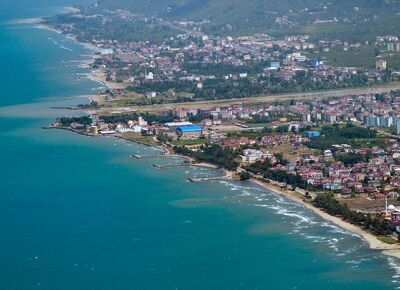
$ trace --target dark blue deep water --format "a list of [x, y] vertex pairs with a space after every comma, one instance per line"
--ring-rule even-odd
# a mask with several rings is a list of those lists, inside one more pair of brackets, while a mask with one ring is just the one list
[[251, 183], [225, 182], [219, 181], [195, 184], [187, 183], [186, 178], [190, 176], [220, 174], [211, 170], [194, 168], [157, 170], [150, 165], [155, 162], [181, 162], [177, 159], [163, 160], [133, 160], [127, 157], [131, 153], [148, 152], [152, 149], [110, 138], [88, 138], [64, 132], [40, 129], [57, 116], [71, 113], [49, 109], [50, 107], [85, 101], [81, 96], [93, 93], [100, 85], [89, 80], [76, 78], [76, 74], [83, 72], [77, 65], [79, 60], [85, 59], [90, 52], [56, 33], [35, 28], [31, 25], [17, 24], [14, 19], [47, 15], [61, 11], [62, 6], [71, 5], [74, 1], [2, 0], [0, 6], [0, 217], [0, 289], [8, 290], [51, 289], [59, 290], [82, 289], [155, 289], [220, 290], [243, 289], [348, 289], [357, 290], [396, 289], [400, 287], [400, 268], [397, 260], [369, 250], [365, 242], [358, 237], [342, 230], [321, 219], [308, 210]]

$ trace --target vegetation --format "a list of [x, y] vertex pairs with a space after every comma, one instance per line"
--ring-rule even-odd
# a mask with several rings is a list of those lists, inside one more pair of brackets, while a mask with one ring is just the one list
[[196, 145], [201, 145], [206, 143], [207, 141], [207, 139], [178, 139], [180, 140], [175, 140], [171, 142], [173, 146], [180, 147]]
[[[399, 1], [368, 0], [348, 1], [343, 0], [331, 1], [314, 0], [302, 1], [283, 0], [279, 1], [273, 0], [249, 0], [244, 2], [240, 0], [232, 0], [228, 2], [221, 0], [130, 0], [99, 0], [99, 9], [128, 9], [135, 13], [141, 13], [147, 15], [156, 15], [172, 19], [210, 20], [210, 23], [205, 24], [203, 29], [207, 32], [232, 35], [239, 34], [248, 34], [262, 32], [278, 35], [283, 33], [288, 34], [308, 33], [318, 38], [343, 39], [359, 41], [361, 39], [371, 39], [378, 34], [397, 34], [400, 24], [399, 17], [396, 13], [400, 7]], [[315, 24], [315, 20], [331, 20], [331, 23]], [[276, 21], [278, 17], [282, 21]], [[333, 22], [334, 18], [338, 22]]]
[[[349, 74], [339, 81], [331, 79], [314, 80], [313, 74], [302, 71], [297, 73], [289, 80], [285, 80], [279, 77], [277, 72], [270, 73], [258, 78], [255, 82], [253, 76], [243, 79], [233, 81], [218, 78], [204, 81], [203, 90], [196, 90], [192, 99], [211, 100], [241, 98], [245, 98], [265, 94], [280, 94], [292, 92], [304, 92], [320, 90], [336, 89], [354, 87], [362, 87], [389, 81], [389, 79], [375, 80], [369, 79], [366, 75], [361, 73], [355, 74]], [[242, 69], [248, 69], [248, 66]]]
[[59, 122], [62, 126], [67, 127], [71, 126], [72, 123], [77, 123], [87, 126], [92, 124], [92, 118], [89, 116], [83, 116], [79, 117], [65, 117], [57, 118], [56, 122]]
[[365, 162], [366, 160], [366, 158], [361, 155], [354, 153], [351, 153], [347, 154], [342, 154], [338, 156], [337, 156], [336, 160], [339, 161], [341, 161], [345, 166], [352, 165], [356, 164], [360, 162]]
[[245, 171], [243, 171], [239, 173], [239, 179], [242, 181], [249, 180], [251, 176], [249, 172]]
[[139, 116], [140, 116], [149, 123], [165, 123], [174, 121], [174, 117], [172, 113], [173, 112], [170, 112], [166, 114], [155, 114], [147, 113], [149, 112], [139, 114], [134, 112], [134, 113], [125, 114], [105, 115], [100, 116], [100, 119], [107, 123], [113, 123], [111, 124], [122, 123], [126, 123], [130, 120], [137, 120]]
[[366, 229], [371, 230], [374, 234], [381, 235], [386, 235], [392, 233], [387, 222], [384, 218], [384, 214], [377, 214], [375, 215], [367, 214], [350, 210], [346, 204], [342, 204], [337, 201], [332, 193], [319, 193], [313, 202], [314, 206], [324, 209], [328, 213], [332, 215], [341, 217], [345, 220], [357, 225], [361, 226]]
[[[301, 178], [298, 174], [292, 174], [287, 172], [283, 170], [273, 170], [270, 162], [267, 160], [263, 162], [259, 161], [246, 166], [245, 169], [250, 172], [254, 174], [261, 175], [265, 178], [270, 179], [277, 181], [286, 183], [293, 186], [293, 187], [297, 187], [306, 188], [306, 184]], [[280, 164], [286, 164], [287, 162], [282, 156], [281, 154], [276, 154], [275, 156]]]
[[337, 124], [330, 126], [323, 126], [321, 130], [321, 137], [312, 139], [305, 145], [313, 149], [324, 150], [329, 149], [335, 144], [347, 144], [355, 146], [366, 146], [369, 141], [373, 141], [377, 139], [377, 135], [375, 131], [367, 128], [359, 127], [350, 123], [342, 127]]
[[162, 134], [158, 134], [157, 136], [157, 140], [161, 143], [166, 144], [164, 143], [170, 142], [172, 141], [172, 137], [171, 137], [166, 134], [160, 133]]
[[286, 183], [294, 187], [306, 188], [305, 187], [305, 182], [301, 179], [300, 175], [287, 173], [286, 171], [280, 170], [270, 170], [264, 173], [264, 177], [270, 179], [277, 181]]
[[160, 43], [166, 39], [174, 36], [179, 33], [178, 31], [169, 27], [169, 26], [157, 24], [150, 21], [145, 22], [138, 19], [134, 21], [128, 19], [124, 20], [119, 18], [113, 18], [104, 25], [100, 17], [81, 18], [73, 16], [75, 14], [60, 14], [47, 19], [47, 23], [56, 27], [60, 25], [67, 25], [74, 24], [70, 31], [77, 35], [77, 40], [84, 42], [89, 42], [100, 39], [111, 39], [126, 43], [136, 41], [150, 41], [154, 43]]
[[386, 236], [378, 236], [378, 239], [383, 242], [387, 244], [397, 244], [398, 242], [398, 241], [390, 237]]
[[128, 132], [130, 133], [123, 133], [122, 136], [127, 139], [132, 141], [141, 143], [145, 145], [154, 145], [155, 143], [153, 136], [150, 136], [142, 135], [138, 133]]
[[184, 147], [174, 147], [174, 151], [178, 154], [180, 154], [192, 157], [201, 162], [205, 162], [217, 165], [221, 167], [225, 168], [229, 170], [235, 170], [239, 164], [236, 160], [237, 155], [239, 154], [229, 149], [225, 149], [217, 145], [212, 145], [210, 146], [202, 146], [201, 150], [197, 151], [193, 151], [189, 150]]

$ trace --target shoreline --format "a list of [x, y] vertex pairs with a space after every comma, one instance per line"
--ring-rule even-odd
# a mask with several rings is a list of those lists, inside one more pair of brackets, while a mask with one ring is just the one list
[[[79, 41], [74, 35], [70, 34], [65, 34], [66, 38], [76, 43], [93, 52], [92, 59], [88, 60], [82, 60], [79, 65], [84, 68], [89, 70], [86, 76], [86, 78], [98, 83], [107, 88], [116, 90], [129, 85], [125, 84], [122, 84], [111, 82], [105, 80], [105, 74], [102, 68], [93, 69], [91, 66], [95, 61], [99, 57], [95, 54], [100, 52], [102, 50], [100, 48], [92, 44]], [[36, 28], [53, 32], [59, 34], [63, 34], [63, 31], [55, 28], [51, 26], [44, 23], [45, 18], [41, 17], [36, 18], [18, 19], [15, 23], [22, 24], [29, 24]], [[66, 10], [73, 14], [79, 10], [72, 7], [66, 7]]]
[[299, 196], [294, 192], [290, 192], [277, 186], [273, 184], [264, 182], [255, 178], [251, 178], [250, 180], [255, 183], [262, 187], [287, 198], [292, 201], [300, 204], [311, 211], [316, 214], [323, 219], [330, 222], [343, 229], [350, 232], [355, 234], [368, 243], [370, 250], [377, 250], [386, 255], [400, 259], [400, 244], [388, 244], [383, 242], [378, 239], [378, 237], [367, 231], [338, 217], [329, 214], [307, 202], [306, 202]]
[[[157, 107], [163, 109], [172, 105], [183, 107], [191, 107], [201, 104], [205, 106], [215, 106], [216, 103], [221, 104], [228, 105], [239, 102], [242, 104], [255, 103], [260, 103], [268, 101], [288, 100], [295, 98], [306, 99], [315, 98], [322, 99], [337, 96], [341, 96], [359, 94], [385, 93], [396, 89], [400, 89], [400, 81], [392, 81], [378, 84], [367, 87], [357, 87], [339, 88], [301, 92], [290, 92], [274, 94], [263, 94], [246, 98], [242, 98], [224, 99], [207, 101], [201, 100], [195, 102], [169, 103], [161, 104]], [[91, 64], [100, 56], [96, 55], [91, 61], [82, 61], [81, 65], [89, 70], [88, 74], [85, 77], [100, 84], [110, 90], [122, 90], [127, 88], [131, 84], [128, 82], [123, 82], [107, 81], [103, 67], [91, 68]], [[24, 19], [17, 20], [17, 23], [24, 24], [32, 24], [34, 27], [55, 32], [59, 34], [64, 34], [66, 38], [72, 40], [90, 50], [99, 53], [102, 49], [91, 43], [79, 41], [75, 35], [71, 34], [65, 34], [63, 31], [46, 24], [45, 25], [43, 16], [38, 18]], [[142, 110], [152, 110], [155, 108], [148, 105], [139, 106], [137, 105], [127, 106], [128, 111], [136, 111], [138, 107]], [[64, 7], [67, 13], [76, 13], [81, 11], [78, 8], [72, 7]], [[103, 97], [99, 96], [96, 99], [103, 101]], [[118, 106], [113, 109], [124, 111]]]
[[[378, 237], [356, 225], [350, 223], [338, 217], [329, 214], [307, 202], [301, 197], [299, 192], [291, 191], [281, 188], [273, 183], [268, 183], [251, 176], [250, 181], [262, 187], [305, 207], [323, 219], [339, 227], [344, 230], [357, 235], [358, 237], [366, 242], [371, 250], [380, 251], [382, 254], [400, 259], [400, 244], [388, 244], [378, 239]], [[183, 159], [190, 162], [190, 166], [195, 166], [212, 169], [221, 170], [223, 174], [222, 178], [229, 180], [238, 180], [234, 178], [239, 171], [232, 171], [221, 168], [211, 163], [203, 162], [196, 162], [194, 158], [188, 156], [177, 154], [164, 146], [158, 146], [154, 144], [148, 144], [138, 141], [128, 139], [118, 135], [113, 135], [113, 137], [144, 146], [153, 148], [162, 152], [164, 157], [175, 157]], [[52, 127], [43, 127], [43, 129], [59, 129], [68, 131], [88, 137], [94, 137], [94, 135], [81, 133], [72, 129]]]
[[[250, 181], [266, 189], [283, 196], [286, 198], [307, 208], [323, 219], [334, 224], [339, 227], [345, 230], [355, 234], [368, 243], [370, 249], [379, 251], [388, 256], [391, 256], [400, 259], [400, 244], [388, 244], [379, 240], [378, 237], [369, 232], [338, 217], [329, 214], [305, 201], [296, 193], [281, 188], [275, 185], [252, 177]], [[219, 168], [219, 167], [213, 164], [204, 162], [196, 162], [194, 158], [173, 153], [167, 146], [159, 146], [152, 144], [147, 144], [139, 141], [128, 139], [118, 135], [114, 135], [115, 138], [123, 139], [138, 144], [151, 147], [162, 152], [167, 157], [178, 157], [189, 161], [194, 166], [198, 166], [206, 168], [223, 170], [224, 178], [231, 180], [235, 180], [234, 176], [239, 172], [236, 171], [231, 171]], [[111, 89], [118, 89], [119, 84], [105, 81], [104, 72], [102, 68], [92, 69], [87, 77], [92, 80], [97, 82]], [[63, 32], [43, 23], [43, 18], [36, 18], [34, 19], [22, 19], [18, 21], [18, 23], [33, 24], [36, 28], [48, 30], [61, 34]], [[99, 52], [99, 48], [90, 44], [80, 42], [72, 35], [66, 35], [66, 37], [80, 44], [89, 50]], [[90, 71], [90, 66], [95, 61], [95, 57], [92, 61], [82, 61], [82, 65], [85, 65]], [[72, 132], [87, 136], [92, 136], [90, 135], [80, 133], [74, 130], [69, 130]], [[352, 88], [355, 90], [360, 88]], [[67, 130], [65, 128], [57, 128]]]
[[[350, 223], [336, 216], [331, 215], [316, 207], [310, 203], [305, 201], [300, 195], [300, 193], [295, 191], [291, 191], [281, 188], [275, 184], [265, 182], [254, 177], [250, 177], [250, 181], [262, 187], [286, 198], [293, 202], [301, 205], [310, 210], [315, 214], [327, 221], [330, 222], [344, 230], [357, 235], [358, 237], [366, 242], [371, 250], [379, 251], [385, 255], [400, 259], [400, 243], [396, 244], [388, 244], [378, 239], [378, 237], [356, 225]], [[169, 150], [167, 150], [164, 156], [169, 157], [179, 157], [194, 163], [190, 165], [206, 168], [220, 170], [224, 173], [223, 178], [230, 180], [238, 180], [233, 177], [240, 171], [232, 171], [221, 168], [211, 163], [203, 162], [196, 162], [194, 158], [178, 154], [176, 154]], [[147, 145], [158, 149], [155, 145]], [[135, 141], [127, 139], [128, 141], [135, 142]]]

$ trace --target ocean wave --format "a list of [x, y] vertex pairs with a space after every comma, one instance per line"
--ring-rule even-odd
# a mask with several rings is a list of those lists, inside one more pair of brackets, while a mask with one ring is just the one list
[[282, 215], [291, 217], [299, 219], [302, 222], [313, 225], [317, 223], [311, 219], [313, 218], [310, 217], [307, 217], [303, 215], [300, 214], [302, 213], [292, 212], [288, 211], [284, 209], [282, 209], [278, 211], [278, 214], [282, 214]]
[[[245, 201], [243, 198], [249, 198], [253, 199], [253, 206], [266, 209], [282, 217], [285, 221], [291, 225], [288, 229], [288, 234], [299, 236], [310, 241], [312, 243], [317, 243], [324, 244], [326, 248], [335, 252], [335, 256], [345, 256], [353, 253], [359, 251], [360, 247], [365, 246], [363, 242], [355, 247], [341, 249], [342, 241], [346, 240], [346, 236], [361, 238], [359, 235], [343, 229], [328, 221], [323, 220], [316, 215], [309, 209], [303, 207], [302, 205], [288, 199], [272, 191], [266, 190], [259, 190], [260, 188], [249, 187], [240, 185], [236, 183], [227, 181], [219, 181], [231, 190], [239, 193], [232, 197], [241, 203]], [[317, 228], [327, 229], [322, 232]]]
[[219, 181], [219, 183], [224, 185], [228, 187], [230, 190], [235, 191], [245, 190], [249, 190], [253, 189], [251, 187], [247, 187], [235, 184], [229, 181]]
[[387, 257], [387, 261], [389, 266], [393, 271], [394, 269], [395, 275], [392, 276], [392, 278], [395, 278], [400, 277], [400, 265], [398, 261], [391, 257]]
[[322, 222], [321, 225], [323, 227], [327, 227], [331, 229], [330, 232], [333, 233], [342, 234], [360, 238], [362, 237], [357, 234], [349, 231], [347, 231], [329, 222]]

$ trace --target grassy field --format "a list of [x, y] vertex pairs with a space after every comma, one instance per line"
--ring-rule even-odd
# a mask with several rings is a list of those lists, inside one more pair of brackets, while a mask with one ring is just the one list
[[380, 55], [387, 60], [388, 68], [396, 69], [400, 69], [400, 52], [391, 52], [381, 51], [382, 47], [380, 47], [373, 45], [363, 45], [358, 48], [349, 48], [346, 52], [341, 48], [332, 48], [329, 52], [313, 53], [309, 53], [309, 58], [313, 59], [320, 58], [324, 60], [327, 65], [331, 65], [337, 67], [350, 66], [362, 68], [375, 68], [376, 55]]
[[314, 154], [315, 150], [306, 147], [302, 147], [298, 149], [294, 150], [292, 146], [289, 144], [282, 144], [280, 145], [275, 147], [269, 148], [270, 151], [274, 153], [281, 153], [285, 159], [292, 162], [296, 162], [300, 159], [303, 154]]
[[156, 141], [154, 140], [153, 136], [144, 136], [140, 134], [131, 132], [129, 133], [123, 133], [122, 136], [124, 138], [132, 141], [141, 143], [147, 145], [156, 145]]
[[327, 65], [331, 65], [337, 67], [341, 67], [348, 66], [364, 68], [373, 68], [375, 65], [376, 56], [375, 55], [375, 46], [361, 46], [360, 48], [354, 49], [349, 49], [347, 52], [340, 48], [332, 48], [329, 52], [315, 53], [309, 55], [312, 59], [318, 58], [322, 58]]
[[182, 147], [182, 146], [186, 146], [199, 145], [204, 144], [208, 141], [205, 139], [182, 139], [180, 140], [175, 140], [171, 142], [173, 146]]
[[390, 237], [386, 236], [379, 236], [378, 239], [383, 242], [387, 244], [397, 244], [398, 242], [398, 241]]
[[269, 123], [246, 123], [244, 124], [250, 128], [263, 128], [269, 126]]

